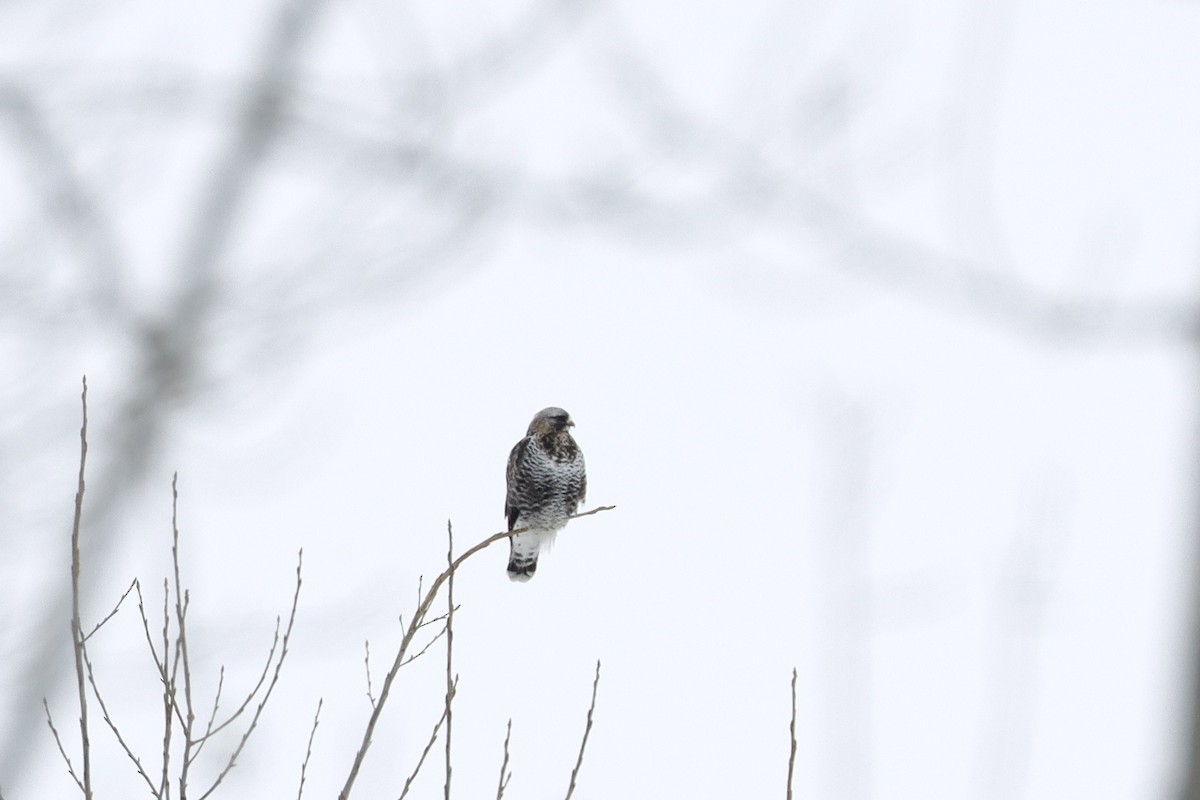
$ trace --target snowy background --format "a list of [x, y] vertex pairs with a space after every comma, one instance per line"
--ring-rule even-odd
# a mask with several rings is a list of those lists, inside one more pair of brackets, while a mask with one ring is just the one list
[[[782, 797], [786, 786], [791, 669], [798, 668], [797, 796], [813, 798], [1172, 798], [1186, 796], [1194, 663], [1197, 267], [1200, 244], [1200, 11], [1194, 2], [687, 3], [566, 0], [438, 5], [370, 0], [211, 4], [20, 2], [0, 3], [0, 637], [0, 789], [7, 800], [76, 796], [40, 708], [45, 695], [71, 754], [79, 750], [69, 630], [69, 534], [78, 461], [80, 375], [88, 374], [91, 429], [84, 535], [83, 624], [97, 622], [137, 576], [155, 612], [170, 565], [171, 475], [178, 470], [182, 568], [191, 593], [190, 648], [198, 695], [209, 698], [222, 664], [230, 698], [252, 686], [294, 587], [296, 552], [304, 548], [304, 581], [289, 660], [257, 732], [215, 797], [294, 797], [317, 699], [324, 698], [304, 797], [337, 796], [369, 715], [363, 643], [368, 639], [376, 691], [425, 581], [444, 565], [449, 518], [459, 551], [503, 527], [504, 460], [538, 408], [569, 409], [589, 467], [589, 503], [619, 508], [571, 523], [527, 586], [506, 580], [504, 543], [469, 561], [456, 580], [454, 782], [459, 797], [494, 795], [506, 722], [513, 719], [510, 798], [562, 797], [579, 746], [597, 658], [603, 678], [577, 798]], [[127, 605], [90, 643], [105, 701], [153, 775], [161, 753], [161, 695], [135, 605]], [[437, 647], [402, 671], [354, 796], [397, 797], [442, 708], [445, 652]], [[97, 797], [143, 797], [147, 790], [92, 708]], [[195, 766], [197, 786], [211, 780], [237, 741], [213, 742]], [[440, 742], [411, 796], [441, 796]]]

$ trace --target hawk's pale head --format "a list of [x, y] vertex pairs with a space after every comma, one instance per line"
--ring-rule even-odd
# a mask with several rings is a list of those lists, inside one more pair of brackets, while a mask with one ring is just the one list
[[553, 433], [564, 431], [568, 428], [574, 426], [574, 422], [570, 419], [570, 415], [564, 409], [557, 407], [548, 407], [538, 412], [529, 425], [527, 435], [533, 435]]

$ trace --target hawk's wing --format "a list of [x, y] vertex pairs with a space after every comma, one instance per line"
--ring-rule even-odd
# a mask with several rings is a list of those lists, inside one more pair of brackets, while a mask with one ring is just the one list
[[508, 460], [506, 475], [507, 481], [507, 488], [505, 510], [509, 530], [513, 530], [520, 511], [520, 494], [518, 484], [522, 481], [518, 478], [525, 456], [525, 452], [530, 440], [527, 436], [521, 440], [513, 447]]

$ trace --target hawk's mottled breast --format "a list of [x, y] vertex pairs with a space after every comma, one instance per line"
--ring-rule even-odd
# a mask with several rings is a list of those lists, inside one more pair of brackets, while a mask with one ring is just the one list
[[583, 454], [568, 429], [573, 424], [565, 411], [552, 407], [541, 411], [534, 419], [525, 438], [518, 442], [510, 454], [507, 473], [506, 514], [510, 531], [518, 526], [556, 530], [562, 528], [586, 497], [586, 472]]

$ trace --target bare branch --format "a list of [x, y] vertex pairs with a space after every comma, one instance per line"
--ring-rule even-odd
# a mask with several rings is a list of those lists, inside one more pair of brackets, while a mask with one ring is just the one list
[[790, 735], [790, 751], [788, 763], [787, 784], [787, 799], [792, 800], [793, 794], [792, 788], [794, 771], [795, 759], [797, 747], [796, 734], [796, 693], [797, 671], [794, 667], [791, 682], [791, 712]]
[[276, 662], [274, 672], [262, 698], [258, 703], [250, 722], [227, 763], [208, 790], [201, 795], [199, 800], [204, 800], [212, 794], [235, 765], [236, 761], [256, 727], [262, 712], [266, 705], [280, 676], [282, 667], [288, 654], [288, 647], [294, 624], [302, 582], [302, 549], [298, 556], [298, 562], [296, 570], [296, 584], [287, 626], [284, 632], [278, 659]]
[[257, 695], [266, 680], [275, 657], [275, 653], [280, 643], [280, 627], [282, 623], [281, 619], [277, 617], [275, 630], [273, 637], [263, 669], [256, 683], [236, 710], [220, 723], [195, 740], [199, 743], [220, 732], [237, 720], [246, 710]]
[[95, 678], [93, 665], [85, 650], [83, 655], [86, 667], [88, 681], [102, 713], [103, 719], [126, 754], [146, 783], [152, 793], [159, 795], [158, 789], [144, 768], [140, 758], [134, 753], [125, 740], [110, 713], [99, 689]]
[[593, 724], [593, 718], [600, 676], [600, 660], [597, 661], [591, 701], [587, 714], [585, 730], [582, 738], [577, 760], [570, 777], [570, 781], [565, 800], [570, 800], [575, 789], [577, 777], [582, 764], [587, 743]]
[[170, 649], [169, 634], [169, 590], [167, 582], [164, 578], [163, 622], [162, 635], [162, 666], [164, 731], [163, 736], [162, 766], [158, 796], [168, 798], [170, 782], [169, 768], [174, 719], [176, 711], [175, 694], [175, 684], [178, 660], [169, 669], [167, 665], [167, 655]]
[[453, 597], [454, 579], [453, 536], [451, 520], [447, 520], [448, 541], [447, 562], [449, 575], [447, 581], [447, 607], [445, 631], [447, 640], [446, 665], [445, 723], [446, 727], [445, 750], [445, 771], [444, 800], [450, 800], [451, 790], [452, 764], [452, 703], [454, 698], [457, 676], [452, 677], [453, 659], [453, 620], [454, 606]]
[[86, 800], [93, 800], [90, 766], [90, 746], [88, 724], [88, 714], [84, 668], [84, 641], [80, 618], [80, 578], [81, 564], [79, 544], [81, 521], [85, 488], [85, 471], [87, 451], [87, 383], [84, 375], [82, 382], [82, 425], [80, 433], [81, 455], [71, 541], [72, 567], [71, 571], [72, 591], [72, 613], [71, 626], [80, 713], [79, 719], [82, 750], [82, 790]]
[[140, 581], [135, 578], [134, 583], [135, 591], [138, 597], [138, 607], [147, 643], [161, 678], [165, 683], [166, 679], [165, 664], [163, 660], [160, 660], [153, 641], [153, 637], [149, 630], [149, 624], [147, 615], [145, 610], [144, 599], [140, 589]]
[[[434, 744], [436, 740], [441, 727], [447, 718], [447, 712], [448, 706], [444, 706], [442, 715], [434, 726], [430, 738], [425, 747], [413, 771], [407, 779], [398, 800], [404, 800], [413, 782], [417, 776]], [[456, 687], [457, 680], [451, 690], [452, 694]]]
[[502, 800], [504, 792], [511, 777], [511, 771], [508, 770], [509, 756], [509, 747], [512, 724], [512, 719], [510, 718], [507, 723], [506, 734], [503, 747], [503, 760], [501, 765], [497, 791], [496, 800]]
[[369, 640], [365, 640], [365, 651], [364, 662], [366, 675], [367, 689], [366, 694], [373, 709], [376, 702], [373, 692], [370, 663], [370, 659]]
[[299, 786], [297, 796], [297, 800], [302, 800], [303, 791], [305, 783], [307, 767], [311, 756], [313, 743], [316, 731], [319, 724], [319, 718], [323, 703], [323, 698], [320, 698], [318, 703], [308, 741], [305, 756], [301, 768]]
[[[413, 637], [426, 616], [441, 586], [459, 566], [472, 556], [494, 543], [506, 539], [518, 533], [525, 532], [529, 528], [520, 528], [496, 533], [472, 547], [456, 558], [433, 582], [421, 601], [405, 632], [391, 668], [387, 674], [381, 688], [379, 697], [365, 728], [363, 738], [343, 787], [339, 794], [339, 800], [348, 800], [363, 761], [371, 745], [374, 731], [400, 668], [404, 665], [406, 656]], [[585, 512], [573, 515], [569, 519], [589, 516], [604, 511], [613, 510], [617, 506], [600, 506]]]
[[218, 686], [216, 690], [210, 715], [204, 734], [197, 742], [195, 749], [191, 755], [191, 760], [195, 760], [204, 748], [214, 731], [215, 718], [218, 712], [220, 700], [223, 692], [223, 688], [225, 671], [224, 664], [219, 668]]
[[447, 633], [447, 629], [444, 625], [425, 646], [418, 652], [406, 658], [402, 665], [403, 666], [407, 665], [426, 653], [429, 649]]
[[[192, 751], [194, 744], [193, 736], [195, 717], [193, 701], [186, 622], [188, 596], [182, 585], [179, 552], [178, 501], [178, 472], [172, 476], [172, 558], [175, 594], [175, 608], [177, 629], [175, 642], [177, 659], [182, 665], [183, 673], [184, 717], [181, 721], [184, 738], [184, 746], [178, 780], [180, 798], [185, 797], [190, 768], [194, 758]], [[182, 713], [179, 708], [177, 694], [173, 698], [177, 714]]]
[[65, 750], [58, 732], [53, 723], [47, 700], [43, 697], [43, 705], [45, 709], [47, 723], [49, 726], [59, 751], [67, 766], [69, 773], [81, 792], [86, 792], [83, 784], [80, 780], [75, 771], [72, 763]]
[[82, 638], [85, 642], [91, 638], [104, 625], [116, 614], [127, 597], [134, 588], [136, 582], [136, 578], [125, 591], [120, 598], [112, 610], [102, 619], [98, 622], [88, 634]]
[[[428, 626], [433, 625], [447, 618], [449, 614], [445, 613], [434, 617], [429, 617], [425, 619], [417, 626], [417, 631]], [[461, 606], [454, 606], [452, 610], [458, 611]]]
[[[136, 375], [130, 380], [128, 397], [110, 427], [119, 435], [111, 462], [116, 465], [90, 503], [98, 531], [89, 558], [97, 572], [112, 555], [117, 538], [115, 518], [129, 490], [145, 477], [171, 414], [195, 397], [211, 325], [222, 286], [220, 270], [251, 192], [258, 184], [260, 169], [280, 135], [286, 109], [304, 72], [298, 68], [324, 3], [320, 0], [279, 0], [268, 23], [264, 47], [251, 71], [227, 147], [203, 172], [207, 178], [173, 263], [166, 272], [176, 281], [165, 308], [129, 322]], [[15, 685], [30, 686], [32, 696], [46, 695], [63, 674], [51, 636], [31, 642]], [[29, 731], [37, 715], [32, 704], [18, 704], [16, 714], [6, 722], [0, 747], [0, 774], [13, 775], [30, 759]], [[65, 591], [43, 605], [31, 630], [52, 630], [70, 611]]]

